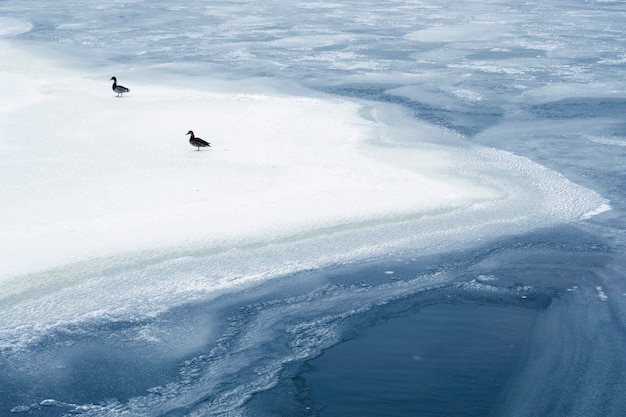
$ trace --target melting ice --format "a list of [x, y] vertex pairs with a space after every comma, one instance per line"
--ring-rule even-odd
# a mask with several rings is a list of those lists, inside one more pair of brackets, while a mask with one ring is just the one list
[[[465, 22], [473, 12], [462, 6], [446, 17], [435, 4], [398, 2], [390, 9], [367, 5], [350, 32], [340, 29], [360, 7], [320, 2], [300, 4], [292, 27], [280, 16], [286, 6], [279, 2], [257, 5], [220, 2], [212, 6], [187, 2], [174, 6], [140, 1], [91, 7], [60, 1], [49, 16], [38, 2], [0, 5], [0, 70], [2, 87], [0, 129], [0, 350], [7, 384], [12, 384], [2, 409], [35, 413], [46, 407], [89, 415], [218, 415], [243, 412], [240, 406], [255, 393], [274, 387], [286, 366], [313, 357], [342, 339], [342, 323], [411, 294], [433, 291], [454, 278], [443, 269], [373, 286], [351, 281], [330, 284], [320, 271], [406, 252], [437, 256], [558, 225], [576, 223], [611, 209], [607, 198], [519, 154], [473, 143], [464, 136], [486, 127], [435, 117], [433, 107], [462, 110], [470, 103], [483, 121], [491, 118], [484, 91], [446, 80], [431, 64], [448, 53], [461, 55], [474, 47], [463, 44], [470, 34], [476, 45], [499, 40], [514, 16], [490, 5], [481, 25]], [[480, 71], [516, 78], [514, 64], [551, 49], [523, 37], [514, 49], [506, 36], [507, 48], [483, 50]], [[381, 13], [399, 23], [406, 9], [435, 21], [388, 28], [378, 22]], [[396, 83], [383, 89], [393, 103], [380, 102], [350, 82]], [[538, 101], [569, 95], [568, 86], [531, 89], [526, 96]], [[515, 121], [484, 135], [523, 137], [523, 122]], [[368, 52], [376, 56], [365, 63], [355, 50], [332, 48], [352, 43], [377, 45]], [[403, 42], [396, 68], [384, 51], [396, 37]], [[213, 145], [198, 151], [186, 142], [189, 129]], [[82, 368], [91, 388], [82, 390], [67, 381]], [[112, 75], [132, 91], [117, 99], [108, 80]], [[462, 79], [477, 69], [451, 63], [446, 67]], [[419, 81], [442, 83], [438, 92], [422, 86]], [[407, 68], [417, 62], [426, 69], [419, 76]], [[492, 291], [493, 287], [479, 280], [467, 285]], [[509, 292], [519, 298], [533, 289], [521, 287]], [[421, 119], [408, 104], [422, 101]], [[413, 59], [409, 47], [421, 48], [420, 59]], [[120, 372], [123, 367], [133, 368], [134, 378]], [[230, 65], [235, 74], [223, 76]]]

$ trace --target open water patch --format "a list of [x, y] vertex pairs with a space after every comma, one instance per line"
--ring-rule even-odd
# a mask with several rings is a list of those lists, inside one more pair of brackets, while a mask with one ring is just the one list
[[326, 351], [323, 355], [309, 362], [297, 378], [306, 403], [314, 415], [323, 417], [352, 415], [367, 416], [484, 416], [496, 404], [523, 357], [525, 345], [538, 310], [495, 305], [439, 304], [426, 307], [417, 314], [390, 320], [383, 325], [371, 328], [357, 337]]

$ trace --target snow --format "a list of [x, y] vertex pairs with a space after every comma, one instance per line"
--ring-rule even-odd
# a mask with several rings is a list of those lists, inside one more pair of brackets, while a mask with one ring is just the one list
[[[152, 74], [99, 74], [99, 78], [68, 69], [53, 60], [38, 57], [3, 42], [1, 77], [9, 89], [0, 102], [3, 111], [0, 197], [5, 201], [0, 214], [2, 282], [6, 283], [20, 275], [60, 265], [132, 252], [195, 248], [210, 251], [329, 233], [337, 228], [367, 228], [369, 224], [390, 226], [370, 241], [352, 241], [350, 237], [328, 248], [327, 257], [340, 259], [359, 250], [374, 254], [380, 247], [405, 237], [403, 223], [417, 226], [411, 238], [426, 247], [432, 240], [433, 228], [419, 225], [427, 216], [441, 235], [458, 233], [471, 238], [494, 224], [510, 224], [491, 231], [495, 235], [576, 219], [606, 204], [600, 196], [513, 154], [465, 145], [448, 131], [405, 119], [397, 109], [379, 109], [366, 104], [318, 95], [303, 96], [263, 91], [241, 91], [234, 85], [213, 90], [209, 79], [194, 87], [170, 86]], [[212, 148], [197, 151], [187, 143], [186, 131], [190, 129], [212, 143]], [[133, 91], [119, 100], [109, 88], [108, 75], [114, 75]]]
[[608, 299], [608, 297], [601, 286], [596, 286], [597, 293], [598, 298], [603, 301], [607, 301]]
[[[135, 69], [126, 76], [121, 71], [91, 74], [4, 41], [0, 71], [9, 92], [0, 99], [3, 117], [0, 121], [0, 199], [6, 203], [0, 206], [0, 302], [23, 301], [22, 308], [5, 317], [7, 327], [35, 322], [44, 327], [102, 314], [151, 315], [233, 286], [305, 270], [375, 257], [406, 248], [432, 253], [566, 222], [575, 222], [610, 209], [606, 199], [527, 159], [508, 152], [472, 145], [447, 129], [409, 118], [400, 107], [340, 98], [306, 90], [288, 94], [259, 79], [240, 85], [230, 81], [196, 78], [175, 82], [159, 71]], [[203, 255], [203, 264], [211, 265], [210, 280], [192, 271], [185, 280], [182, 270], [157, 280], [132, 272], [113, 277], [98, 272], [121, 267], [156, 263], [160, 276], [189, 256]], [[82, 298], [85, 302], [50, 311], [37, 305], [38, 298], [67, 287], [56, 302]], [[185, 133], [190, 129], [213, 145], [200, 151], [189, 145]], [[114, 75], [132, 92], [117, 99], [108, 78]], [[406, 88], [396, 93], [412, 94]]]
[[0, 36], [10, 36], [15, 35], [26, 32], [32, 29], [32, 25], [29, 23], [16, 18], [0, 16]]

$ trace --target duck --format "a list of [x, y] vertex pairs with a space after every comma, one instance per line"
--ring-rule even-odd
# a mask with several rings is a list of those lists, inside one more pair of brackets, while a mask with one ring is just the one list
[[113, 81], [112, 90], [118, 94], [117, 97], [122, 97], [122, 94], [130, 92], [130, 89], [123, 86], [117, 84], [117, 81], [116, 77], [111, 77], [113, 78], [109, 79]]
[[200, 138], [195, 137], [193, 131], [189, 130], [187, 134], [185, 135], [190, 135], [189, 142], [192, 146], [197, 147], [197, 151], [199, 151], [201, 146], [202, 147], [210, 147], [210, 143]]

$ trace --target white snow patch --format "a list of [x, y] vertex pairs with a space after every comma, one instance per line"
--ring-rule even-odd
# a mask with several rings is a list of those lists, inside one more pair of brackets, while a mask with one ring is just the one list
[[478, 282], [479, 281], [483, 282], [494, 281], [498, 279], [493, 275], [484, 275], [482, 274], [477, 277]]
[[626, 138], [620, 137], [611, 137], [595, 135], [589, 135], [585, 137], [589, 140], [589, 141], [600, 144], [606, 145], [610, 145], [624, 147], [626, 146]]
[[475, 43], [481, 41], [496, 39], [502, 35], [508, 33], [506, 25], [497, 23], [480, 21], [482, 22], [474, 22], [466, 24], [453, 24], [449, 25], [443, 24], [414, 31], [404, 36], [408, 40], [423, 42], [470, 42]]
[[[86, 74], [70, 70], [4, 41], [0, 50], [0, 72], [5, 94], [0, 97], [0, 200], [0, 300], [36, 299], [51, 292], [66, 291], [65, 300], [86, 299], [96, 291], [104, 298], [78, 306], [60, 301], [59, 317], [75, 318], [81, 308], [95, 315], [112, 312], [155, 311], [213, 290], [294, 271], [378, 255], [403, 247], [432, 252], [561, 222], [576, 221], [605, 202], [603, 198], [554, 172], [516, 155], [467, 143], [445, 129], [414, 120], [396, 106], [364, 104], [304, 91], [288, 96], [262, 81], [232, 84], [196, 77], [175, 81], [154, 71]], [[152, 279], [147, 272], [122, 274], [117, 281], [99, 275], [99, 271], [131, 262], [147, 262], [160, 271], [171, 269], [187, 256], [206, 256], [207, 275], [178, 271], [174, 277], [159, 271], [160, 281]], [[25, 304], [24, 310], [0, 321], [12, 326], [28, 319], [25, 310], [39, 317], [43, 306]], [[187, 143], [189, 129], [213, 145], [198, 152]], [[108, 80], [113, 75], [132, 92], [117, 99]]]
[[588, 219], [592, 217], [596, 216], [602, 213], [613, 210], [609, 203], [604, 203], [600, 205], [595, 209], [583, 214], [582, 218], [584, 219]]
[[11, 17], [6, 17], [0, 16], [0, 37], [9, 37], [13, 36], [30, 31], [32, 28], [32, 24], [28, 22], [24, 21]]

